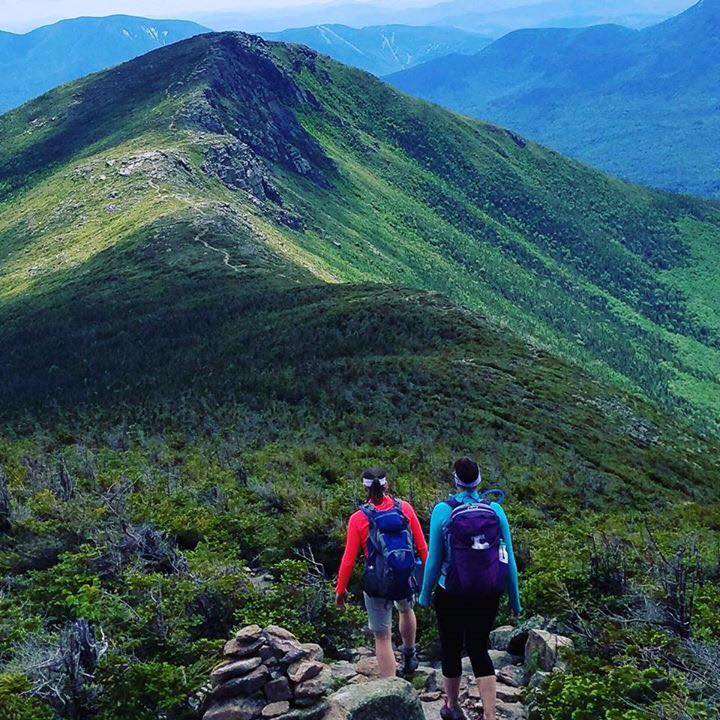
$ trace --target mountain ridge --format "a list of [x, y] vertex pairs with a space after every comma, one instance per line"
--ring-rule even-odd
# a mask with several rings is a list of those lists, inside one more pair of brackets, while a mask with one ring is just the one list
[[711, 138], [716, 129], [712, 102], [719, 46], [713, 30], [719, 5], [707, 3], [696, 5], [676, 17], [649, 28], [635, 30], [598, 26], [586, 29], [528, 30], [512, 33], [468, 59], [435, 60], [387, 78], [399, 88], [464, 113], [506, 125], [527, 136], [617, 176], [669, 190], [711, 196], [720, 195], [720, 180]]

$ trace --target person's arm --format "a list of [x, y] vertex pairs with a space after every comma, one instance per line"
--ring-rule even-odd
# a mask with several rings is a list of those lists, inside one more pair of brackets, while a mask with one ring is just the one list
[[345, 595], [350, 581], [357, 557], [362, 547], [361, 519], [357, 512], [350, 517], [347, 529], [345, 550], [339, 567], [336, 591], [338, 598]]
[[502, 536], [507, 548], [508, 556], [508, 573], [506, 583], [506, 587], [509, 597], [511, 606], [514, 612], [518, 614], [522, 613], [519, 591], [518, 572], [513, 547], [511, 534], [508, 520], [503, 508], [497, 503], [492, 503], [491, 505], [499, 517], [501, 528]]
[[424, 606], [430, 606], [432, 594], [441, 574], [445, 551], [444, 526], [451, 512], [450, 506], [446, 502], [441, 502], [435, 507], [431, 516], [429, 552], [426, 564], [422, 590], [418, 602]]
[[423, 563], [427, 562], [428, 552], [428, 547], [417, 515], [413, 507], [407, 502], [403, 502], [403, 512], [408, 519], [413, 538], [414, 544]]

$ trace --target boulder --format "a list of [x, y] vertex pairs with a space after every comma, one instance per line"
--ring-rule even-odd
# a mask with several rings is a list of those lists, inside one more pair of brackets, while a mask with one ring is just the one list
[[321, 673], [325, 666], [323, 664], [309, 660], [302, 659], [290, 665], [287, 669], [288, 678], [294, 683], [302, 683], [315, 677]]
[[405, 720], [425, 720], [423, 707], [413, 687], [406, 681], [396, 677], [378, 680], [358, 685], [348, 685], [329, 697], [330, 709], [325, 720], [386, 720], [390, 719]]
[[497, 699], [503, 702], [510, 703], [520, 702], [522, 698], [523, 690], [524, 689], [520, 688], [498, 683], [497, 686]]
[[276, 654], [281, 658], [280, 660], [281, 664], [287, 666], [292, 664], [303, 658], [307, 657], [307, 651], [300, 646], [296, 646], [287, 641], [278, 641], [275, 647]]
[[266, 684], [264, 689], [266, 697], [269, 703], [274, 703], [286, 700], [290, 700], [292, 697], [292, 693], [288, 679], [285, 677], [278, 677], [278, 678], [271, 680]]
[[234, 638], [226, 643], [224, 647], [224, 654], [227, 656], [238, 659], [256, 655], [265, 643], [263, 639], [248, 642], [240, 641], [236, 638]]
[[328, 712], [328, 705], [326, 702], [322, 702], [310, 708], [296, 708], [291, 710], [287, 713], [276, 717], [275, 720], [325, 720]]
[[235, 639], [242, 643], [250, 643], [259, 640], [263, 630], [257, 625], [250, 625], [244, 627], [236, 633]]
[[534, 629], [544, 629], [547, 624], [547, 620], [543, 617], [538, 615], [530, 618], [514, 629], [510, 636], [508, 643], [507, 651], [513, 655], [523, 656], [529, 632]]
[[213, 706], [203, 715], [203, 720], [254, 720], [260, 717], [265, 704], [264, 700], [253, 698], [245, 698], [241, 699], [237, 699]]
[[324, 658], [324, 652], [321, 646], [315, 643], [302, 643], [301, 648], [307, 653], [307, 657], [315, 661], [319, 662], [323, 662]]
[[214, 685], [220, 684], [230, 679], [248, 674], [250, 672], [259, 666], [262, 663], [260, 657], [251, 657], [239, 660], [223, 664], [216, 667], [211, 674], [211, 679]]
[[496, 713], [498, 720], [527, 720], [528, 716], [527, 708], [522, 704], [518, 702], [510, 703], [498, 702], [496, 706]]
[[240, 696], [249, 696], [263, 689], [270, 678], [270, 674], [268, 670], [265, 666], [259, 666], [249, 674], [229, 680], [217, 686], [212, 692], [212, 698], [215, 700], [223, 700], [229, 698], [234, 698]]
[[525, 648], [525, 666], [532, 670], [550, 671], [561, 663], [561, 651], [570, 650], [575, 646], [570, 638], [539, 629], [532, 629], [529, 633]]
[[355, 671], [359, 674], [368, 677], [379, 677], [379, 670], [376, 657], [362, 657], [355, 665]]
[[276, 702], [270, 703], [262, 709], [261, 717], [265, 718], [273, 718], [288, 713], [290, 710], [290, 703], [287, 701], [280, 701]]
[[282, 627], [274, 625], [270, 625], [263, 630], [264, 634], [268, 636], [275, 638], [297, 642], [297, 638], [294, 634]]
[[527, 671], [523, 666], [507, 665], [497, 671], [496, 675], [498, 682], [513, 687], [525, 687], [527, 680]]
[[549, 672], [539, 670], [534, 673], [530, 678], [528, 682], [528, 688], [535, 689], [541, 687], [544, 683], [547, 678], [550, 674]]
[[506, 625], [497, 628], [490, 633], [490, 648], [496, 650], [507, 651], [512, 636], [516, 629], [514, 626]]
[[300, 683], [294, 688], [294, 702], [300, 706], [307, 706], [315, 703], [329, 691], [332, 681], [332, 676], [329, 669], [325, 668], [320, 674], [310, 679]]
[[352, 678], [357, 674], [354, 665], [346, 660], [340, 660], [329, 666], [333, 677], [342, 682], [346, 682]]
[[499, 669], [507, 665], [513, 665], [518, 663], [518, 658], [505, 651], [499, 650], [490, 650], [489, 654], [495, 669]]

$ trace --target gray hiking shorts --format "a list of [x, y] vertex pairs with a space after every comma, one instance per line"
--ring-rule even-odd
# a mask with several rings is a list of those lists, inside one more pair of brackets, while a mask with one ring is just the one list
[[393, 607], [402, 613], [412, 610], [414, 606], [414, 600], [410, 599], [395, 602], [381, 598], [374, 598], [364, 593], [365, 604], [368, 615], [368, 626], [372, 633], [379, 634], [386, 634], [392, 630]]

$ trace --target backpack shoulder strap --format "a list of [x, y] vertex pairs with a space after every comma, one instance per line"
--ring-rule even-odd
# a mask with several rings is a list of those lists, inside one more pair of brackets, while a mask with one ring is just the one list
[[456, 509], [462, 505], [463, 503], [453, 496], [449, 496], [446, 500], [442, 501], [450, 507], [451, 511]]

